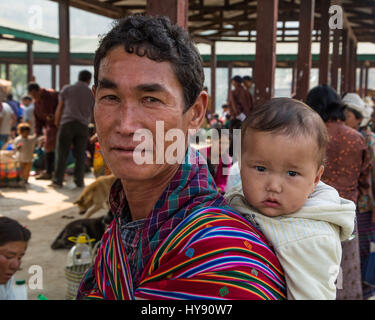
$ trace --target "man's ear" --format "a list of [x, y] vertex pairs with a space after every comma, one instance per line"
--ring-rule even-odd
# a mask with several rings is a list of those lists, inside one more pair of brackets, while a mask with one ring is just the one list
[[188, 111], [190, 114], [189, 129], [193, 129], [198, 130], [201, 126], [203, 122], [206, 112], [208, 101], [208, 95], [206, 91], [201, 91], [199, 95], [194, 104], [190, 107]]

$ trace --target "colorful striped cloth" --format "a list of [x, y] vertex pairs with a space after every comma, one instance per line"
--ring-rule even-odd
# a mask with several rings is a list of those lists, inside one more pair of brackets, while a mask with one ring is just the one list
[[175, 227], [189, 215], [197, 209], [210, 206], [230, 208], [223, 197], [218, 191], [212, 176], [209, 171], [205, 160], [197, 151], [192, 148], [188, 148], [185, 157], [185, 161], [179, 167], [175, 175], [171, 180], [143, 223], [142, 230], [134, 235], [132, 243], [127, 243], [126, 239], [127, 237], [126, 226], [132, 219], [125, 192], [119, 179], [112, 186], [109, 198], [110, 208], [118, 222], [120, 231], [125, 249], [127, 253], [129, 263], [132, 269], [133, 285], [138, 284], [144, 269], [151, 257], [162, 241], [173, 231]]
[[265, 238], [243, 218], [233, 211], [216, 207], [208, 207], [196, 211], [183, 220], [168, 236], [160, 245], [152, 256], [143, 272], [140, 283], [134, 292], [129, 267], [118, 230], [117, 224], [113, 221], [102, 240], [105, 245], [101, 246], [92, 269], [95, 276], [96, 285], [88, 292], [81, 287], [77, 299], [132, 299], [136, 298], [149, 299], [231, 299], [265, 300], [286, 299], [285, 281], [282, 269], [274, 253], [270, 248]]

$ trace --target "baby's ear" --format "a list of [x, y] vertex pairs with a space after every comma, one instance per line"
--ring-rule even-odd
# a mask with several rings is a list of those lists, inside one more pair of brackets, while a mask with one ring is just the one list
[[316, 186], [319, 182], [324, 171], [324, 167], [322, 164], [317, 171], [317, 172], [314, 182], [314, 189]]

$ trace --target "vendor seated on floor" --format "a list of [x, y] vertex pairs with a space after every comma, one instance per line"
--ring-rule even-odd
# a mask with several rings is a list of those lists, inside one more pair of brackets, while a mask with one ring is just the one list
[[16, 300], [16, 298], [13, 289], [13, 276], [20, 267], [22, 258], [26, 251], [28, 242], [31, 236], [31, 232], [27, 229], [19, 224], [17, 221], [7, 217], [0, 217], [0, 300]]

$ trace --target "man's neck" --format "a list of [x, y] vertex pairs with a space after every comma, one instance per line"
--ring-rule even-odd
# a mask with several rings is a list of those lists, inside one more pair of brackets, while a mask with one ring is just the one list
[[147, 218], [155, 204], [163, 193], [170, 182], [176, 173], [178, 169], [179, 165], [169, 167], [171, 168], [168, 171], [149, 180], [143, 181], [128, 181], [122, 180], [122, 184], [124, 189], [133, 221], [145, 218]]

